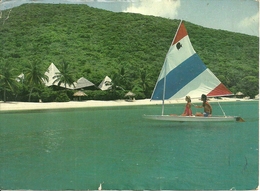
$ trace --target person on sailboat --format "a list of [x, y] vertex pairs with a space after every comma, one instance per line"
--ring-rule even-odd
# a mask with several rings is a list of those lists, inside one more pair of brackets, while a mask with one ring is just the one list
[[186, 96], [185, 99], [187, 101], [184, 112], [182, 115], [183, 116], [192, 116], [191, 104], [191, 100], [190, 96]]
[[207, 96], [204, 94], [201, 95], [201, 99], [203, 102], [204, 103], [200, 106], [195, 105], [196, 108], [204, 108], [204, 112], [202, 113], [198, 112], [194, 115], [198, 116], [201, 116], [208, 117], [212, 115], [212, 109], [211, 105], [207, 102]]

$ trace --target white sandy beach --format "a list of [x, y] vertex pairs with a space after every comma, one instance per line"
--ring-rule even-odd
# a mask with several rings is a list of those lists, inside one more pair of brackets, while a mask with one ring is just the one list
[[[150, 101], [150, 99], [144, 99], [140, 100], [136, 100], [131, 102], [124, 100], [102, 101], [93, 100], [81, 101], [59, 102], [50, 102], [46, 103], [42, 102], [41, 103], [33, 102], [0, 102], [0, 111], [31, 110], [55, 109], [79, 108], [96, 107], [118, 106], [127, 106], [148, 105], [161, 105], [163, 101]], [[235, 98], [224, 98], [220, 100], [212, 98], [208, 101], [213, 102], [218, 102], [216, 101], [222, 102], [243, 101], [252, 101], [250, 100], [241, 99]], [[186, 104], [185, 100], [171, 100], [169, 101], [165, 101], [165, 104]], [[193, 99], [191, 103], [201, 103], [201, 100], [197, 99]]]

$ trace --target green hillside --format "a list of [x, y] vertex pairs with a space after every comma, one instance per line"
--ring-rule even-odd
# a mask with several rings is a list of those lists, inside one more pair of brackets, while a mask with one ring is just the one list
[[[83, 76], [97, 85], [102, 81], [105, 76], [110, 76], [114, 81], [113, 76], [121, 70], [124, 79], [117, 83], [125, 89], [141, 93], [146, 97], [150, 96], [162, 66], [166, 54], [179, 24], [180, 20], [172, 20], [158, 17], [127, 13], [116, 13], [89, 7], [85, 5], [43, 4], [27, 4], [13, 8], [8, 19], [4, 21], [10, 10], [3, 11], [0, 29], [0, 38], [1, 46], [0, 51], [1, 65], [8, 63], [15, 68], [15, 75], [19, 75], [29, 63], [39, 60], [45, 71], [52, 62], [59, 68], [61, 62], [67, 62], [73, 70], [76, 79]], [[206, 28], [190, 23], [184, 22], [195, 50], [210, 70], [234, 93], [240, 91], [252, 97], [258, 93], [258, 79], [259, 63], [258, 59], [259, 47], [259, 37]]]

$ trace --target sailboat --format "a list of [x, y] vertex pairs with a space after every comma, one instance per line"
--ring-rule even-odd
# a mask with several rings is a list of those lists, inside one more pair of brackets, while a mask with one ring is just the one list
[[195, 51], [191, 43], [186, 29], [182, 20], [178, 27], [177, 31], [166, 56], [165, 60], [156, 84], [152, 95], [151, 100], [162, 100], [162, 115], [144, 115], [144, 118], [157, 120], [172, 121], [243, 121], [242, 117], [234, 116], [227, 116], [221, 107], [224, 116], [213, 116], [209, 117], [193, 116], [189, 116], [167, 115], [164, 114], [164, 104], [165, 100], [174, 100], [183, 99], [188, 95], [192, 98], [200, 98], [203, 93], [209, 97], [215, 97], [228, 96], [233, 95], [231, 91], [227, 89], [223, 83], [209, 70], [203, 62]]

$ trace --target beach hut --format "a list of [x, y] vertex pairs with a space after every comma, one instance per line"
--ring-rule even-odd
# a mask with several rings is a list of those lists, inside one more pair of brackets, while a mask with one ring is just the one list
[[241, 92], [238, 92], [235, 94], [237, 98], [242, 98], [243, 95], [245, 95]]
[[57, 68], [52, 62], [45, 73], [45, 75], [49, 76], [48, 77], [48, 81], [44, 80], [44, 84], [49, 87], [50, 86], [56, 85], [57, 87], [58, 83], [59, 82], [55, 82], [55, 85], [54, 83], [55, 79], [53, 78], [57, 73], [61, 73], [60, 72]]
[[79, 101], [81, 101], [81, 97], [87, 96], [84, 92], [80, 91], [78, 91], [74, 93], [73, 96], [78, 98]]
[[129, 92], [125, 94], [126, 95], [124, 96], [129, 98], [125, 101], [135, 101], [135, 97], [134, 99], [135, 94], [133, 92], [129, 91]]
[[[55, 82], [56, 79], [53, 77], [56, 76], [59, 72], [60, 74], [60, 72], [56, 66], [55, 66], [52, 62], [45, 73], [46, 76], [48, 76], [48, 81], [44, 80], [45, 87], [46, 86], [48, 87], [53, 86], [58, 86], [59, 82], [60, 81], [57, 81]], [[64, 83], [62, 83], [61, 82], [60, 87], [66, 88], [65, 87], [68, 89], [74, 89], [75, 85], [77, 84], [74, 82], [74, 86], [72, 85], [70, 85], [66, 84], [66, 87]]]
[[75, 89], [80, 89], [88, 87], [95, 86], [94, 84], [85, 78], [84, 77], [80, 77], [82, 78], [78, 79], [76, 83], [75, 82], [76, 86], [75, 84]]
[[112, 80], [107, 76], [106, 76], [103, 81], [102, 81], [98, 87], [103, 91], [107, 90], [111, 88], [111, 84]]

